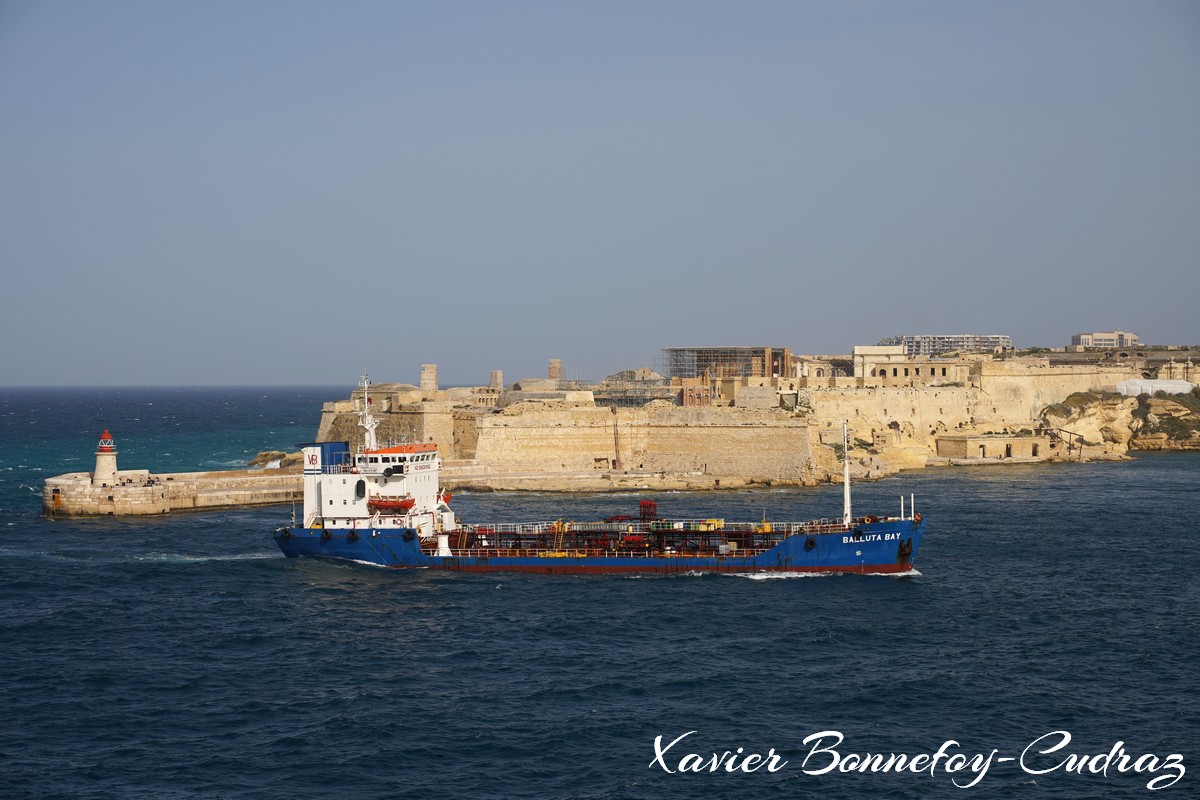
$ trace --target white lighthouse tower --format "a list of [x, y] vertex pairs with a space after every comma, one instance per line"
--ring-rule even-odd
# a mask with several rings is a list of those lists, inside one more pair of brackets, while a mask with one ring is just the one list
[[95, 454], [96, 458], [95, 467], [92, 477], [92, 486], [116, 486], [117, 464], [117, 453], [112, 436], [106, 428], [100, 436], [97, 450]]

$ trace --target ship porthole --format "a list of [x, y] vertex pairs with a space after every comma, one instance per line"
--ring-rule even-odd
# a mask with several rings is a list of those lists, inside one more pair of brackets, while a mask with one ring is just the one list
[[806, 550], [810, 551], [817, 546], [817, 542], [815, 538], [810, 537], [806, 541], [804, 546]]
[[403, 533], [402, 537], [405, 542], [411, 542], [415, 537], [415, 533], [411, 530], [407, 530]]
[[347, 535], [347, 541], [353, 542], [358, 540], [359, 536], [355, 531], [350, 531]]
[[327, 530], [323, 530], [321, 537], [320, 537], [322, 541], [327, 541], [331, 539], [331, 533]]

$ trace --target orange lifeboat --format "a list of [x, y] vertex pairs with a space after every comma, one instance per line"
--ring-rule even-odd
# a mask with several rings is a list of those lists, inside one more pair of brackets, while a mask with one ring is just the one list
[[373, 511], [379, 511], [406, 512], [413, 508], [415, 504], [415, 499], [410, 497], [394, 498], [373, 497], [368, 500], [368, 508]]

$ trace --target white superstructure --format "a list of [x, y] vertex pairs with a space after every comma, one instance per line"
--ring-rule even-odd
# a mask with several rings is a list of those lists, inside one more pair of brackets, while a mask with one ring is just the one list
[[416, 443], [379, 447], [375, 435], [377, 423], [370, 410], [369, 379], [364, 375], [362, 385], [364, 391], [359, 425], [364, 429], [364, 448], [352, 452], [348, 442], [311, 443], [302, 446], [304, 461], [304, 527], [365, 529], [384, 528], [412, 528], [423, 539], [439, 538], [439, 547], [456, 527], [455, 516], [449, 507], [449, 495], [440, 491], [439, 476], [441, 461], [434, 443]]

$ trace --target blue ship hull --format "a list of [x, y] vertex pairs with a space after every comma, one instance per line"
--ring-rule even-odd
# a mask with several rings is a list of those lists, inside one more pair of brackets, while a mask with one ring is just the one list
[[331, 558], [389, 567], [478, 572], [529, 572], [553, 574], [730, 572], [735, 573], [776, 572], [805, 573], [838, 572], [862, 573], [901, 573], [913, 569], [926, 523], [919, 518], [863, 522], [846, 529], [802, 532], [784, 536], [773, 546], [750, 553], [696, 554], [658, 550], [605, 550], [592, 548], [525, 550], [493, 547], [452, 549], [449, 555], [437, 555], [428, 543], [423, 544], [414, 530], [406, 528], [369, 529], [283, 528], [276, 532], [275, 538], [285, 556]]

